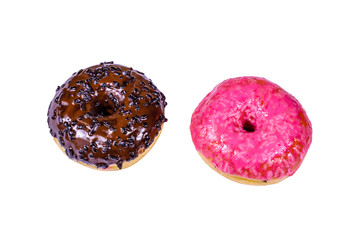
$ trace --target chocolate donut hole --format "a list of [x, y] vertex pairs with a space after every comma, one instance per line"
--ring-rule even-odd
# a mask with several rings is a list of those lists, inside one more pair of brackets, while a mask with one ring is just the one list
[[113, 115], [115, 112], [115, 110], [113, 106], [108, 102], [96, 102], [93, 106], [91, 111], [91, 115], [95, 117], [107, 117]]

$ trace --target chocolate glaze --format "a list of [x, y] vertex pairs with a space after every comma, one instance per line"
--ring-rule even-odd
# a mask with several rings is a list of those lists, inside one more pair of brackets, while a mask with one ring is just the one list
[[167, 121], [164, 115], [164, 110], [166, 103], [164, 94], [142, 73], [131, 68], [109, 62], [105, 62], [86, 69], [82, 69], [75, 73], [62, 85], [57, 88], [55, 96], [50, 104], [48, 112], [48, 123], [51, 135], [59, 141], [69, 158], [104, 169], [115, 163], [121, 169], [124, 161], [131, 161], [137, 157], [140, 149], [145, 149], [149, 147], [161, 129], [162, 124]]

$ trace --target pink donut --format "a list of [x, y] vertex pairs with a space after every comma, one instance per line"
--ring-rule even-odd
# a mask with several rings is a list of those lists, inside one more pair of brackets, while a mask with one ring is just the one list
[[226, 80], [218, 85], [203, 99], [195, 110], [192, 116], [190, 128], [193, 142], [197, 151], [208, 165], [222, 175], [232, 180], [242, 183], [260, 185], [276, 183], [294, 174], [301, 164], [310, 146], [312, 139], [312, 127], [309, 119], [301, 105], [295, 98], [280, 87], [264, 78], [256, 77], [240, 77]]

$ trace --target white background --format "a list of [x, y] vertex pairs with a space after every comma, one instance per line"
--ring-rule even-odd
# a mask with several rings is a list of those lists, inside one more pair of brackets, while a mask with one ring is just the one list
[[[360, 239], [359, 154], [360, 115], [359, 96], [360, 38], [360, 9], [354, 1], [91, 1], [1, 1], [0, 6], [1, 125], [0, 208], [0, 239], [262, 239]], [[296, 97], [306, 110], [313, 125], [313, 142], [303, 164], [295, 175], [276, 185], [261, 187], [242, 185], [224, 178], [209, 168], [197, 154], [190, 138], [189, 125], [192, 112], [200, 101], [216, 84], [228, 78], [247, 75], [262, 76], [278, 84]], [[47, 124], [47, 109], [56, 89], [76, 71], [104, 61], [111, 61], [143, 71], [167, 97], [166, 117], [169, 119], [158, 142], [146, 157], [131, 168], [116, 172], [102, 172], [89, 169], [71, 161], [60, 151], [50, 136]]]

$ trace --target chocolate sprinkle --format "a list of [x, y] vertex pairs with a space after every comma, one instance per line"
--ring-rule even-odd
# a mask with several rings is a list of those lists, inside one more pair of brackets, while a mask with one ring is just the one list
[[140, 150], [149, 147], [161, 129], [162, 124], [167, 121], [164, 115], [164, 109], [166, 105], [165, 97], [152, 82], [143, 73], [121, 65], [113, 64], [113, 62], [104, 62], [99, 65], [93, 66], [83, 70], [79, 70], [57, 89], [55, 97], [51, 102], [48, 111], [48, 123], [51, 135], [59, 140], [69, 158], [75, 159], [84, 163], [104, 169], [115, 163], [121, 170], [124, 162], [136, 159]]

